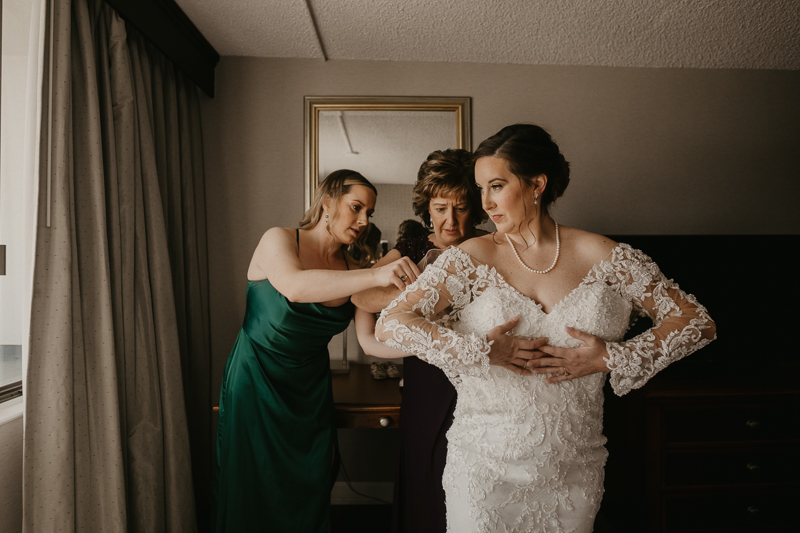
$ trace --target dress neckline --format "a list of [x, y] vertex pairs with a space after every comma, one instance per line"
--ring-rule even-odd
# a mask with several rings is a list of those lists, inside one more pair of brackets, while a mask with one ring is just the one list
[[[328, 309], [338, 309], [352, 303], [348, 296], [348, 300], [338, 306], [328, 306], [318, 302], [307, 302], [307, 303], [319, 306]], [[296, 227], [296, 238], [297, 254], [299, 259], [300, 234], [299, 233], [300, 229]], [[344, 245], [342, 245], [343, 258], [348, 272], [350, 270], [346, 252], [344, 249]], [[248, 279], [248, 286], [252, 283], [256, 283], [265, 281], [269, 281], [269, 278], [264, 278], [259, 280], [252, 280]], [[270, 287], [277, 292], [283, 297], [286, 298], [283, 294], [278, 291], [270, 281]]]
[[[327, 306], [321, 303], [317, 302], [305, 302], [304, 304], [308, 305], [312, 305], [326, 309], [340, 309], [346, 307], [344, 306], [353, 305], [349, 299], [342, 304], [338, 306]], [[283, 298], [290, 303], [286, 297], [271, 284], [269, 278], [265, 278], [260, 280], [247, 280], [248, 286], [252, 284], [259, 284], [264, 282], [268, 282], [270, 287]]]
[[603, 259], [592, 265], [592, 266], [579, 284], [572, 289], [552, 306], [549, 312], [544, 311], [542, 304], [534, 299], [524, 294], [515, 287], [506, 281], [502, 274], [497, 271], [495, 267], [491, 267], [487, 264], [477, 260], [458, 246], [451, 247], [450, 249], [456, 250], [468, 258], [474, 267], [483, 266], [490, 270], [497, 278], [502, 286], [507, 287], [519, 296], [535, 305], [544, 315], [550, 315], [582, 287], [590, 285], [592, 281], [597, 281], [591, 277], [595, 271], [603, 264], [612, 262], [618, 249], [625, 243], [617, 243], [610, 255], [610, 259]]

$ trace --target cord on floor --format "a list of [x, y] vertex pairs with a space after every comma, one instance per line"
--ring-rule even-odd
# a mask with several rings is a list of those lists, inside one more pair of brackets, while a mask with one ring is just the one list
[[376, 497], [361, 493], [355, 489], [352, 485], [346, 470], [344, 462], [340, 457], [340, 466], [342, 473], [342, 475], [349, 489], [356, 494], [363, 497], [374, 500], [381, 503], [391, 505], [392, 503], [391, 501], [387, 501]]

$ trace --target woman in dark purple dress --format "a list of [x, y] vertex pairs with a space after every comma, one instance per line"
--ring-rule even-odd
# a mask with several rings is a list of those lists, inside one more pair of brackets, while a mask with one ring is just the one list
[[[405, 357], [404, 362], [404, 382], [400, 421], [401, 438], [398, 471], [395, 486], [392, 533], [444, 533], [446, 529], [445, 498], [442, 481], [447, 449], [446, 433], [452, 422], [456, 399], [455, 389], [441, 370], [415, 357]], [[472, 154], [465, 150], [451, 149], [431, 153], [420, 168], [414, 190], [413, 204], [415, 213], [432, 232], [426, 235], [403, 240], [374, 266], [379, 266], [407, 256], [417, 264], [433, 249], [446, 249], [485, 232], [474, 227], [486, 219], [474, 178]], [[375, 313], [379, 312], [401, 293], [396, 287], [392, 290], [376, 289], [354, 294], [351, 300], [357, 307], [356, 326], [360, 343], [366, 354], [391, 358], [395, 351], [378, 342], [374, 336]], [[404, 356], [403, 352], [396, 351], [397, 356]]]

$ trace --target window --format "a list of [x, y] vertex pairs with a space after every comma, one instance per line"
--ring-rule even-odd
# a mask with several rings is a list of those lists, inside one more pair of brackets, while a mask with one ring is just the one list
[[1, 67], [0, 90], [0, 402], [22, 395], [23, 370], [27, 351], [30, 314], [30, 299], [35, 232], [36, 164], [36, 126], [39, 113], [39, 85], [38, 53], [41, 48], [38, 38], [41, 0], [0, 0], [1, 17], [0, 34]]

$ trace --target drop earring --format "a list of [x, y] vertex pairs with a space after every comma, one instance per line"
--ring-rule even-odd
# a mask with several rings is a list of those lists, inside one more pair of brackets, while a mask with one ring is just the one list
[[538, 205], [538, 193], [535, 193], [534, 205]]
[[325, 215], [326, 229], [327, 230], [329, 231], [329, 215], [326, 213]]

